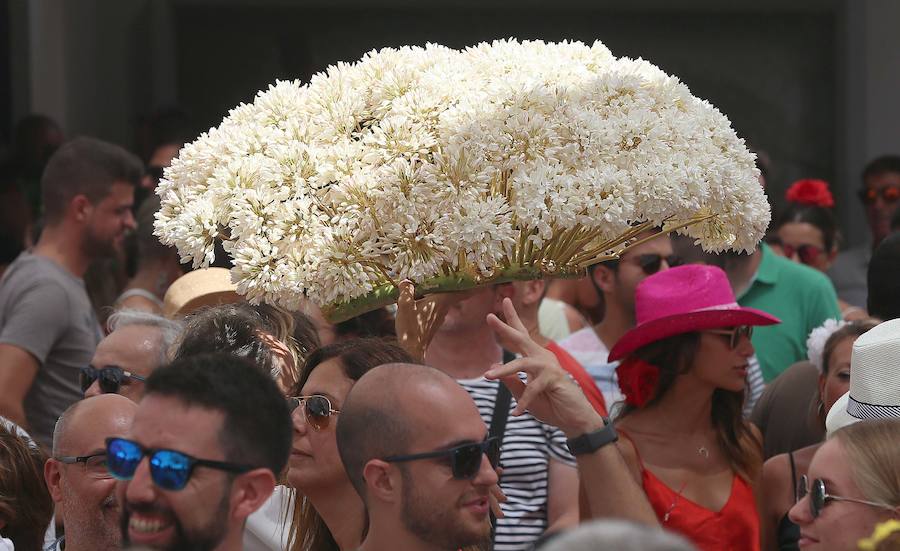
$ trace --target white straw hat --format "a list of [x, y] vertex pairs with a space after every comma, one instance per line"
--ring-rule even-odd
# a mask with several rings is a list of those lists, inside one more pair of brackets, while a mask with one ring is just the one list
[[189, 272], [180, 277], [171, 284], [164, 297], [164, 315], [169, 318], [184, 316], [202, 307], [239, 302], [244, 299], [237, 293], [235, 284], [231, 280], [231, 275], [228, 269], [216, 267], [210, 267]]
[[851, 359], [850, 390], [833, 405], [826, 418], [826, 427], [829, 434], [847, 425], [866, 419], [900, 418], [900, 319], [894, 319], [880, 324], [857, 338], [853, 345]]

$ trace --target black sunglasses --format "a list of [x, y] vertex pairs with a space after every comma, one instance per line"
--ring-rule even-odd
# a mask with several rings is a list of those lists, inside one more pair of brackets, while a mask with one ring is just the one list
[[397, 455], [384, 458], [386, 462], [404, 462], [424, 459], [443, 458], [449, 458], [453, 477], [457, 479], [473, 479], [479, 471], [483, 454], [487, 456], [492, 468], [498, 467], [501, 452], [500, 441], [497, 437], [489, 437], [482, 442], [459, 445], [448, 449], [409, 455]]
[[732, 350], [738, 346], [742, 337], [749, 339], [752, 337], [753, 330], [753, 326], [745, 325], [737, 326], [730, 330], [709, 330], [705, 332], [717, 335], [729, 337], [729, 345]]
[[99, 369], [92, 366], [84, 367], [80, 369], [79, 379], [82, 392], [86, 392], [93, 382], [99, 379], [99, 385], [103, 393], [117, 393], [125, 379], [131, 379], [137, 381], [146, 381], [144, 377], [136, 375], [117, 366], [110, 365]]
[[122, 438], [107, 438], [106, 442], [107, 468], [113, 477], [120, 480], [131, 480], [139, 465], [145, 456], [149, 457], [150, 474], [153, 482], [162, 489], [176, 491], [184, 488], [196, 467], [204, 467], [236, 473], [243, 473], [251, 470], [255, 467], [221, 461], [198, 459], [182, 452], [168, 449], [149, 449], [136, 442]]
[[825, 482], [821, 479], [813, 479], [811, 488], [809, 485], [809, 480], [807, 475], [802, 475], [798, 485], [798, 501], [808, 496], [810, 504], [810, 512], [813, 518], [819, 518], [823, 508], [831, 501], [842, 501], [862, 504], [879, 508], [888, 509], [890, 510], [894, 508], [886, 504], [859, 499], [831, 495], [826, 492]]
[[299, 407], [303, 407], [306, 421], [314, 430], [319, 431], [327, 428], [329, 424], [330, 416], [340, 414], [340, 410], [334, 409], [331, 402], [326, 396], [320, 395], [289, 397], [287, 399], [289, 411], [292, 413]]
[[[661, 269], [663, 259], [669, 267], [675, 267], [683, 264], [683, 260], [678, 256], [673, 254], [665, 256], [657, 253], [649, 253], [628, 257], [625, 261], [631, 262], [639, 266], [646, 275], [652, 275], [656, 273]], [[614, 269], [618, 267], [624, 260], [621, 259], [607, 261], [605, 264]]]

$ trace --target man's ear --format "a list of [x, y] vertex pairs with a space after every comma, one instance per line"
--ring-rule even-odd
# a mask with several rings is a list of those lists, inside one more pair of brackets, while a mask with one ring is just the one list
[[596, 286], [603, 292], [612, 292], [615, 284], [615, 272], [608, 267], [601, 264], [594, 266], [591, 272], [591, 276]]
[[239, 475], [235, 481], [231, 495], [231, 503], [233, 514], [236, 518], [243, 520], [261, 507], [272, 494], [276, 484], [275, 477], [270, 469], [258, 468]]
[[84, 194], [80, 194], [73, 197], [70, 201], [67, 209], [77, 222], [86, 222], [90, 217], [93, 211], [94, 207], [93, 203]]
[[364, 467], [363, 474], [369, 499], [377, 499], [381, 501], [392, 503], [398, 500], [400, 490], [399, 486], [400, 482], [397, 470], [392, 468], [390, 463], [377, 459], [371, 459]]
[[544, 296], [548, 282], [545, 280], [531, 280], [520, 283], [522, 284], [516, 286], [516, 291], [520, 293], [520, 302], [523, 304], [528, 306], [540, 303]]
[[56, 459], [50, 458], [44, 463], [44, 475], [45, 481], [52, 499], [56, 503], [58, 508], [62, 499], [60, 463]]

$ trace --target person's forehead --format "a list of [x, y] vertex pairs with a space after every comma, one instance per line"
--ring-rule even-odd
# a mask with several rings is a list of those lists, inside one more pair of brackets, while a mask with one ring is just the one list
[[[850, 474], [846, 459], [846, 455], [838, 440], [832, 438], [827, 440], [817, 451], [812, 460], [808, 471], [808, 475], [811, 480], [818, 478], [833, 482], [841, 489], [845, 489], [850, 480]], [[831, 493], [838, 493], [834, 489], [830, 489]]]
[[128, 436], [145, 447], [170, 449], [182, 452], [200, 459], [224, 459], [224, 454], [219, 437], [224, 423], [224, 413], [218, 410], [188, 405], [178, 398], [153, 394], [145, 396], [140, 403]]
[[134, 187], [131, 183], [123, 181], [116, 181], [109, 187], [109, 193], [100, 202], [112, 203], [127, 202], [132, 200], [134, 196]]
[[158, 328], [140, 325], [133, 325], [120, 328], [108, 335], [98, 344], [91, 364], [98, 369], [110, 365], [116, 365], [128, 369], [155, 364], [160, 357], [161, 333]]
[[475, 442], [483, 440], [487, 433], [487, 428], [469, 394], [461, 387], [455, 389], [447, 385], [433, 386], [424, 388], [410, 397], [404, 409], [408, 419], [412, 437], [411, 446], [420, 451], [434, 449], [461, 442]]
[[301, 394], [308, 395], [316, 393], [320, 393], [332, 398], [338, 402], [337, 407], [343, 402], [354, 382], [346, 376], [340, 358], [331, 358], [316, 366], [301, 390]]
[[105, 395], [87, 398], [70, 422], [67, 431], [68, 435], [65, 453], [77, 456], [86, 455], [105, 448], [105, 438], [126, 436], [130, 429], [137, 408], [135, 404], [126, 398], [119, 396]]
[[[647, 242], [636, 246], [628, 250], [623, 256], [623, 258], [653, 253], [667, 255], [672, 254], [673, 251], [670, 237], [667, 235], [655, 234], [653, 238]], [[647, 233], [639, 235], [639, 240], [654, 234]]]
[[873, 174], [866, 178], [865, 184], [870, 187], [878, 189], [889, 186], [900, 186], [900, 173], [887, 171], [889, 172], [884, 172]]
[[779, 237], [787, 241], [795, 240], [816, 241], [822, 241], [823, 236], [821, 230], [814, 225], [806, 222], [790, 222], [782, 225], [778, 230]]

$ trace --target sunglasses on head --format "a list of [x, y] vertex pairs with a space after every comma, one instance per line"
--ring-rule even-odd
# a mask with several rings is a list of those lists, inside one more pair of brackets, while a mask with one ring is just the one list
[[879, 196], [879, 194], [885, 203], [894, 203], [900, 200], [900, 186], [888, 186], [880, 189], [870, 188], [863, 189], [858, 192], [860, 200], [866, 205], [874, 204]]
[[308, 396], [287, 397], [289, 411], [292, 413], [299, 407], [303, 407], [306, 421], [313, 429], [317, 431], [322, 430], [328, 427], [331, 415], [338, 415], [340, 411], [333, 408], [328, 397], [321, 395], [312, 395]]
[[84, 394], [94, 381], [99, 380], [99, 385], [103, 393], [117, 393], [125, 379], [131, 379], [137, 381], [146, 381], [144, 377], [136, 375], [117, 366], [110, 365], [99, 369], [91, 366], [81, 368], [79, 378], [81, 389]]
[[137, 468], [145, 456], [149, 458], [150, 471], [153, 482], [162, 489], [177, 491], [185, 487], [196, 467], [206, 467], [229, 472], [238, 473], [246, 472], [255, 468], [250, 466], [221, 461], [198, 459], [178, 451], [166, 449], [148, 449], [136, 442], [122, 438], [107, 438], [106, 443], [107, 468], [110, 474], [118, 480], [131, 480]]
[[497, 468], [499, 463], [501, 447], [498, 437], [489, 437], [482, 442], [459, 445], [448, 449], [409, 455], [397, 455], [384, 458], [386, 462], [405, 462], [425, 459], [444, 458], [449, 458], [453, 477], [457, 479], [473, 479], [479, 471], [483, 454], [487, 456], [492, 468]]
[[813, 518], [819, 518], [824, 507], [831, 501], [842, 501], [862, 504], [879, 508], [888, 509], [894, 508], [886, 504], [859, 499], [831, 495], [826, 492], [825, 482], [821, 479], [814, 479], [811, 487], [809, 484], [809, 479], [807, 475], [802, 475], [798, 485], [798, 501], [808, 496], [810, 505], [810, 512]]
[[705, 332], [712, 334], [729, 337], [729, 347], [734, 350], [738, 345], [742, 337], [749, 339], [752, 337], [753, 330], [753, 326], [745, 325], [737, 326], [729, 330], [709, 330]]

